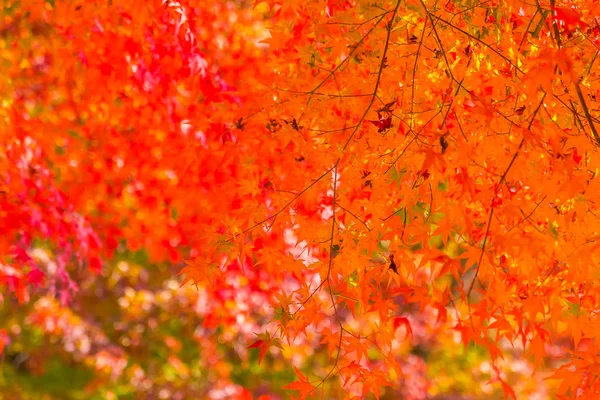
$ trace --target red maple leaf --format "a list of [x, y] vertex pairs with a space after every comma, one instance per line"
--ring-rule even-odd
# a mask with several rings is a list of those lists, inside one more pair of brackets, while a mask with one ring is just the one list
[[28, 273], [27, 277], [27, 281], [31, 284], [32, 284], [34, 288], [41, 286], [45, 277], [45, 275], [40, 269], [36, 268], [35, 268]]
[[392, 121], [391, 116], [384, 117], [381, 113], [377, 112], [379, 119], [380, 120], [368, 120], [368, 122], [370, 122], [376, 126], [378, 127], [378, 131], [379, 133], [383, 132], [388, 129], [392, 126]]

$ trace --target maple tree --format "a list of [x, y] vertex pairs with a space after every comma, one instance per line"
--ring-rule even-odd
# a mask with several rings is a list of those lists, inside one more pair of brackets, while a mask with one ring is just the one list
[[[78, 319], [67, 306], [92, 287], [82, 276], [115, 268], [117, 258], [128, 252], [148, 251], [148, 263], [162, 263], [175, 274], [182, 262], [182, 283], [191, 282], [208, 304], [202, 307], [202, 326], [208, 330], [239, 325], [256, 318], [256, 337], [244, 338], [243, 354], [257, 353], [257, 364], [288, 354], [297, 380], [283, 386], [303, 399], [327, 392], [337, 398], [385, 397], [392, 390], [418, 390], [403, 397], [421, 398], [433, 390], [423, 377], [426, 366], [448, 375], [442, 364], [415, 354], [419, 345], [442, 354], [457, 343], [484, 353], [488, 382], [506, 397], [516, 397], [514, 378], [507, 377], [511, 359], [523, 356], [537, 373], [550, 371], [556, 397], [597, 398], [598, 226], [598, 69], [596, 62], [600, 37], [598, 2], [448, 1], [413, 0], [349, 1], [342, 0], [229, 2], [169, 1], [95, 3], [27, 0], [20, 3], [4, 2], [3, 80], [0, 203], [4, 234], [0, 241], [0, 282], [23, 304], [33, 296], [43, 296], [28, 316], [52, 335], [68, 337]], [[126, 291], [118, 294], [128, 304], [149, 302]], [[187, 367], [171, 354], [169, 364], [182, 375]], [[99, 371], [110, 351], [92, 353]], [[63, 320], [61, 331], [48, 328], [47, 318]]]

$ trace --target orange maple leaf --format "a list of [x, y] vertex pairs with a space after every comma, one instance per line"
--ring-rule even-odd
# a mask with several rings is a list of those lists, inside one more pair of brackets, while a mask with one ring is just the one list
[[308, 383], [308, 378], [304, 375], [294, 366], [294, 369], [299, 379], [298, 381], [295, 381], [284, 387], [284, 389], [289, 389], [294, 391], [298, 391], [300, 396], [300, 400], [304, 400], [316, 389], [309, 381]]
[[259, 339], [246, 348], [250, 349], [253, 348], [260, 348], [259, 355], [259, 359], [258, 363], [259, 365], [266, 354], [268, 350], [272, 345], [281, 349], [282, 349], [279, 338], [274, 338], [267, 332], [261, 334], [257, 334]]

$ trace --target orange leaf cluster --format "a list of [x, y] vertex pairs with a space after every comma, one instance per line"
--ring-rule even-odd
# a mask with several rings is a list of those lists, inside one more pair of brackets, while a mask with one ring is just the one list
[[[433, 336], [457, 332], [466, 348], [471, 343], [488, 350], [495, 374], [492, 380], [510, 398], [516, 394], [502, 376], [503, 354], [521, 350], [537, 368], [556, 368], [557, 394], [566, 398], [593, 398], [599, 389], [596, 381], [600, 290], [598, 283], [600, 122], [597, 56], [600, 34], [593, 3], [576, 0], [572, 2], [507, 0], [473, 5], [454, 0], [443, 5], [431, 0], [261, 1], [236, 13], [228, 3], [158, 1], [82, 2], [27, 2], [22, 11], [12, 10], [1, 40], [7, 51], [1, 115], [6, 125], [0, 134], [0, 209], [5, 225], [0, 251], [11, 263], [0, 268], [0, 281], [25, 300], [28, 286], [43, 283], [31, 250], [35, 238], [47, 239], [56, 250], [58, 272], [44, 271], [65, 298], [74, 285], [66, 272], [73, 259], [97, 269], [119, 249], [148, 249], [152, 260], [176, 262], [190, 258], [182, 272], [186, 280], [205, 287], [224, 308], [242, 285], [271, 301], [276, 329], [249, 346], [260, 349], [261, 362], [269, 346], [307, 341], [330, 352], [327, 367], [315, 368], [313, 380], [296, 369], [298, 380], [287, 387], [306, 399], [335, 375], [346, 397], [380, 394], [403, 369], [400, 362], [422, 322]], [[550, 345], [567, 341], [571, 363], [557, 363], [548, 356]]]

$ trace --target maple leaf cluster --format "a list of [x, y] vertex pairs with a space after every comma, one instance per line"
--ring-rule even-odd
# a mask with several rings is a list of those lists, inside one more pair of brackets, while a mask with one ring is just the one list
[[[581, 1], [529, 3], [515, 0], [469, 5], [453, 1], [443, 5], [427, 0], [222, 2], [210, 5], [200, 1], [42, 2], [31, 0], [18, 7], [4, 2], [3, 69], [0, 146], [0, 212], [4, 222], [0, 248], [0, 284], [22, 303], [43, 295], [32, 318], [51, 337], [69, 337], [74, 318], [63, 308], [76, 298], [87, 273], [103, 274], [123, 254], [147, 251], [147, 263], [173, 266], [207, 298], [202, 327], [211, 331], [240, 322], [251, 305], [261, 304], [259, 335], [238, 349], [241, 354], [258, 350], [258, 363], [290, 351], [296, 380], [286, 387], [304, 400], [335, 381], [331, 392], [336, 397], [394, 396], [401, 378], [420, 390], [405, 397], [422, 398], [433, 390], [423, 371], [431, 367], [416, 349], [454, 341], [485, 351], [489, 384], [509, 398], [527, 390], [509, 384], [510, 359], [523, 356], [534, 371], [552, 372], [553, 392], [567, 398], [593, 398], [599, 389], [596, 381], [599, 223], [598, 214], [599, 127], [597, 48], [600, 41], [596, 4]], [[78, 352], [103, 367], [111, 359], [124, 370], [126, 356], [106, 348]], [[105, 343], [105, 337], [83, 323], [85, 334]], [[173, 357], [169, 364], [180, 373], [186, 369]], [[550, 357], [559, 342], [561, 360]]]

